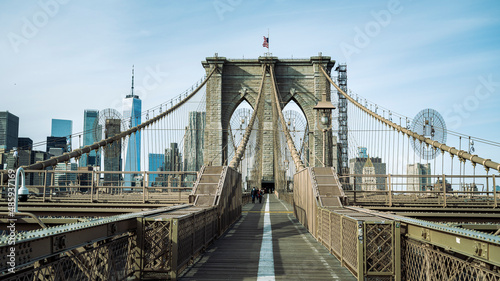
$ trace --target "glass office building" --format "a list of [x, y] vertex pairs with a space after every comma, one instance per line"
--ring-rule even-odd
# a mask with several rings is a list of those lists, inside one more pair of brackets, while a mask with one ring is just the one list
[[[83, 146], [87, 146], [92, 144], [95, 142], [100, 140], [100, 138], [96, 139], [95, 136], [101, 136], [101, 128], [94, 128], [94, 125], [97, 125], [99, 112], [100, 111], [88, 109], [84, 111], [84, 121], [83, 142]], [[95, 166], [100, 166], [101, 164], [100, 156], [100, 152], [93, 150], [88, 154], [83, 154], [80, 160], [80, 167]], [[97, 129], [99, 133], [97, 135], [93, 130]]]
[[19, 118], [15, 115], [7, 111], [2, 111], [4, 112], [0, 112], [0, 149], [10, 150], [18, 145]]
[[51, 134], [52, 137], [66, 137], [67, 142], [66, 140], [67, 145], [66, 150], [68, 152], [72, 150], [71, 143], [72, 125], [72, 121], [70, 120], [56, 119], [52, 119]]
[[[132, 69], [132, 82], [131, 93], [124, 98], [123, 103], [123, 120], [128, 124], [128, 128], [131, 128], [141, 124], [141, 117], [142, 103], [138, 96], [134, 94], [134, 72]], [[141, 151], [141, 132], [138, 131], [130, 136], [125, 146], [125, 152], [124, 171], [140, 171], [141, 169], [140, 161]], [[132, 182], [134, 181], [134, 174], [124, 174], [124, 186], [133, 186]]]
[[[149, 153], [149, 158], [148, 156], [149, 164], [149, 171], [155, 172], [164, 170], [165, 160], [165, 155], [161, 154]], [[156, 184], [156, 179], [158, 178], [158, 174], [150, 174], [148, 179], [149, 181], [149, 186], [160, 186]]]

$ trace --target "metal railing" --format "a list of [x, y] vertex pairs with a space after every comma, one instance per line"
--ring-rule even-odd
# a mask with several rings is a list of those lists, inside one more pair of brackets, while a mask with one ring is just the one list
[[499, 280], [500, 276], [498, 273], [485, 267], [478, 263], [470, 262], [465, 261], [441, 250], [435, 249], [431, 245], [408, 239], [404, 239], [402, 245], [402, 280], [415, 281], [438, 280]]
[[[359, 207], [323, 207], [320, 200], [321, 194], [315, 173], [315, 168], [307, 168], [294, 175], [294, 209], [297, 217], [313, 236], [335, 255], [343, 265], [359, 280], [500, 280], [499, 238], [495, 235], [463, 228], [370, 210]], [[445, 207], [456, 206], [478, 206], [479, 202], [485, 207], [496, 207], [495, 176], [466, 176], [459, 179], [444, 175], [429, 176], [435, 184], [432, 189], [417, 191], [407, 191], [408, 184], [405, 180], [413, 176], [379, 175], [386, 190], [345, 190], [349, 203], [360, 205], [408, 205], [410, 201], [414, 204], [438, 204]], [[482, 180], [484, 188], [471, 191], [465, 188], [461, 190], [450, 190], [453, 182], [454, 186], [471, 187], [470, 182], [476, 183], [476, 188]], [[361, 185], [354, 184], [354, 188], [373, 187], [376, 181], [361, 181]], [[350, 175], [354, 178], [368, 175]]]
[[141, 246], [142, 257], [141, 264], [142, 271], [139, 278], [163, 278], [168, 277], [172, 279], [176, 279], [179, 273], [196, 257], [204, 251], [206, 247], [218, 237], [218, 215], [216, 207], [213, 207], [181, 215], [175, 215], [159, 218], [144, 218], [142, 221], [143, 231], [140, 235], [143, 242]]
[[[147, 278], [170, 279], [175, 280], [180, 272], [187, 266], [233, 223], [241, 214], [242, 195], [241, 190], [241, 174], [232, 169], [226, 167], [222, 183], [215, 206], [203, 207], [185, 205], [114, 216], [19, 233], [15, 236], [14, 245], [9, 244], [10, 235], [0, 236], [0, 279], [12, 281], [17, 280], [88, 280], [126, 280], [132, 276], [139, 279]], [[15, 248], [11, 268], [9, 264], [11, 247]]]
[[[345, 190], [345, 194], [348, 198], [348, 203], [353, 205], [370, 206], [414, 206], [461, 207], [488, 207], [497, 208], [500, 200], [499, 196], [500, 190], [495, 189], [499, 181], [495, 175], [390, 175], [371, 175], [354, 174], [343, 176], [350, 178], [351, 185], [344, 185]], [[364, 181], [364, 178], [369, 178], [373, 180]]]
[[[150, 202], [188, 202], [188, 195], [192, 188], [198, 172], [192, 171], [167, 171], [155, 172], [143, 171], [137, 172], [87, 171], [83, 170], [71, 171], [47, 170], [25, 170], [26, 178], [26, 186], [30, 192], [30, 201], [40, 202], [56, 201], [61, 202], [65, 201], [72, 202], [139, 202], [143, 203]], [[123, 180], [125, 174], [133, 174], [137, 180], [128, 182]], [[5, 189], [6, 185], [0, 186]]]
[[397, 253], [400, 245], [396, 243], [400, 234], [399, 229], [399, 223], [342, 209], [332, 210], [318, 207], [317, 231], [314, 235], [318, 241], [326, 247], [358, 280], [386, 280], [383, 278], [391, 278], [399, 275], [400, 268]]

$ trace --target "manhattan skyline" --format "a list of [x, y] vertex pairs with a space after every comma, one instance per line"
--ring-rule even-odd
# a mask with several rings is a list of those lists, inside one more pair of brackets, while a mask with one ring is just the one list
[[347, 63], [349, 88], [353, 95], [359, 95], [383, 107], [412, 118], [422, 109], [433, 108], [442, 114], [450, 130], [490, 140], [500, 140], [500, 118], [497, 113], [500, 102], [500, 37], [499, 4], [494, 1], [435, 3], [431, 1], [386, 1], [378, 2], [362, 1], [355, 4], [320, 1], [305, 3], [298, 1], [238, 1], [140, 2], [136, 1], [84, 2], [51, 0], [35, 2], [2, 2], [0, 12], [5, 24], [0, 28], [3, 66], [0, 82], [3, 100], [1, 110], [7, 110], [20, 118], [19, 137], [31, 137], [36, 144], [50, 135], [50, 119], [73, 120], [73, 133], [82, 132], [84, 110], [114, 108], [120, 111], [123, 96], [130, 92], [130, 67], [135, 64], [137, 94], [141, 97], [143, 111], [170, 100], [195, 84], [205, 74], [200, 61], [215, 54], [230, 58], [256, 58], [268, 50], [262, 46], [262, 36], [269, 34], [270, 53], [279, 58], [306, 58], [321, 53], [340, 63]]

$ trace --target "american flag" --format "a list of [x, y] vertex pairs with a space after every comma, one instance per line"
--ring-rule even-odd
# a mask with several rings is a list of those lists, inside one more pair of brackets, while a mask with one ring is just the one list
[[262, 45], [264, 47], [269, 48], [269, 40], [268, 36], [267, 38], [264, 36], [263, 35], [264, 41]]

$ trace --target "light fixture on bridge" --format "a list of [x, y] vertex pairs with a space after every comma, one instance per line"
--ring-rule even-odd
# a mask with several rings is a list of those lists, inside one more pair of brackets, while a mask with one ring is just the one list
[[336, 108], [331, 102], [326, 100], [326, 93], [323, 93], [322, 98], [313, 109], [318, 111], [319, 112], [321, 117], [320, 120], [323, 125], [328, 125], [330, 120], [331, 110], [335, 109]]
[[322, 124], [327, 127], [323, 129], [323, 165], [325, 168], [326, 164], [326, 148], [327, 138], [326, 133], [328, 130], [328, 126], [330, 122], [330, 119], [331, 111], [336, 108], [331, 102], [326, 100], [326, 92], [322, 94], [322, 99], [318, 103], [313, 109], [318, 111], [321, 117], [320, 118], [321, 124]]

